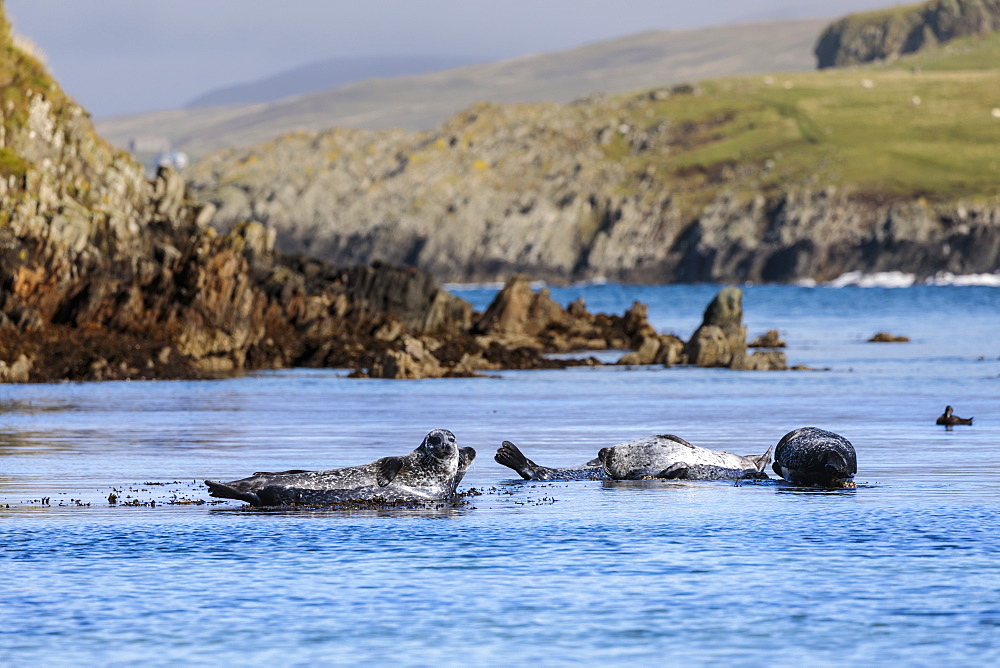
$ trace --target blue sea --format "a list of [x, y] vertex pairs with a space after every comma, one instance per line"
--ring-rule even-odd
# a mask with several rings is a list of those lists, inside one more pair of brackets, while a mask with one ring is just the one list
[[[789, 363], [807, 365], [812, 371], [748, 372], [680, 367], [580, 367], [566, 370], [494, 373], [485, 378], [396, 381], [349, 379], [343, 370], [288, 370], [215, 381], [0, 385], [0, 666], [345, 665], [835, 665], [980, 666], [1000, 664], [1000, 288], [983, 286], [846, 287], [745, 286], [744, 310], [751, 337], [776, 327], [787, 342]], [[857, 490], [800, 489], [780, 482], [522, 482], [491, 458], [505, 438], [544, 466], [569, 466], [588, 461], [603, 446], [656, 433], [674, 433], [700, 446], [758, 455], [793, 428], [819, 426], [849, 438], [858, 455]], [[479, 455], [459, 489], [481, 491], [457, 506], [376, 511], [250, 510], [238, 502], [211, 503], [201, 480], [241, 478], [255, 471], [341, 467], [408, 452], [434, 427], [446, 427]], [[635, 286], [606, 284], [551, 289], [562, 304], [583, 295], [591, 311], [621, 313], [636, 300], [645, 302], [656, 329], [689, 338], [718, 286]], [[947, 403], [975, 424], [947, 430], [934, 424]], [[481, 309], [493, 298], [494, 287], [454, 289]], [[866, 343], [877, 330], [910, 336], [909, 344]]]

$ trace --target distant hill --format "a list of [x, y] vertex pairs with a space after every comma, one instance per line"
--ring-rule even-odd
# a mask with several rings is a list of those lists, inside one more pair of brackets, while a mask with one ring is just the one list
[[849, 15], [831, 24], [820, 36], [815, 50], [819, 68], [850, 66], [874, 61], [891, 59], [956, 39], [1000, 30], [1000, 0], [931, 0], [920, 4], [893, 7], [878, 11]]
[[224, 105], [249, 104], [275, 101], [281, 99], [325, 90], [368, 79], [409, 76], [441, 71], [483, 62], [483, 59], [469, 57], [405, 55], [401, 56], [380, 56], [331, 59], [312, 63], [253, 81], [214, 89], [199, 96], [184, 105], [187, 109]]
[[120, 147], [127, 147], [132, 139], [153, 136], [168, 139], [174, 149], [185, 151], [196, 158], [218, 148], [252, 145], [289, 132], [337, 127], [376, 129], [397, 127], [409, 130], [432, 129], [458, 111], [480, 101], [501, 102], [566, 102], [596, 92], [616, 93], [698, 79], [774, 71], [803, 71], [815, 68], [812, 47], [827, 21], [813, 19], [754, 23], [680, 31], [653, 31], [552, 53], [546, 53], [417, 76], [370, 80], [276, 102], [168, 111], [100, 120], [96, 124], [101, 134]]

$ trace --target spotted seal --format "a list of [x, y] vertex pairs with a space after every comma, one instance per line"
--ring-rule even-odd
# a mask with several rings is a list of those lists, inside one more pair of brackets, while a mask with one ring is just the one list
[[952, 426], [959, 425], [972, 425], [974, 418], [962, 418], [954, 415], [952, 406], [948, 405], [945, 409], [943, 414], [937, 418], [936, 423], [938, 425], [943, 425], [950, 429]]
[[320, 471], [293, 470], [276, 473], [258, 472], [247, 478], [224, 483], [206, 480], [210, 496], [246, 501], [252, 506], [276, 506], [298, 504], [328, 505], [350, 501], [396, 502], [401, 501], [439, 501], [452, 497], [476, 454], [472, 447], [458, 447], [454, 434], [446, 429], [434, 429], [427, 434], [420, 445], [407, 455], [384, 457], [368, 464]]
[[541, 466], [526, 457], [515, 444], [509, 441], [504, 441], [493, 458], [500, 464], [514, 470], [525, 480], [533, 480], [546, 481], [550, 480], [609, 479], [608, 475], [599, 459], [592, 460], [578, 467], [564, 468], [553, 468]]
[[494, 458], [497, 462], [515, 470], [523, 479], [534, 480], [612, 479], [629, 480], [648, 478], [707, 480], [755, 478], [767, 478], [764, 470], [770, 461], [771, 449], [762, 455], [744, 457], [726, 452], [698, 447], [675, 435], [657, 435], [622, 443], [601, 449], [598, 458], [576, 468], [552, 468], [541, 466], [529, 459], [511, 442], [505, 441]]
[[781, 438], [775, 448], [773, 470], [786, 481], [802, 485], [850, 489], [856, 487], [853, 478], [857, 470], [856, 452], [852, 444], [845, 438], [835, 433], [814, 427], [805, 427], [791, 431]]
[[599, 457], [610, 477], [620, 480], [634, 480], [646, 478], [701, 480], [733, 480], [749, 478], [768, 478], [764, 471], [771, 460], [772, 447], [758, 456], [742, 456], [719, 450], [714, 450], [693, 445], [682, 438], [671, 434], [649, 436], [601, 449]]

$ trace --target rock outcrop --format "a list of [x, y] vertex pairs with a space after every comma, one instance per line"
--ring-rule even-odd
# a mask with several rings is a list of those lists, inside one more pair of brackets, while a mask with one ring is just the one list
[[148, 182], [140, 166], [96, 136], [86, 113], [63, 93], [37, 60], [15, 48], [0, 4], [0, 375], [1, 382], [197, 377], [295, 365], [356, 368], [358, 374], [400, 378], [472, 374], [482, 369], [556, 367], [576, 362], [545, 359], [546, 350], [576, 345], [572, 337], [595, 336], [626, 345], [629, 338], [600, 325], [625, 319], [590, 315], [579, 305], [569, 314], [551, 303], [529, 317], [544, 320], [547, 335], [527, 321], [521, 329], [529, 344], [514, 346], [485, 332], [474, 332], [471, 305], [439, 288], [433, 278], [415, 269], [378, 264], [344, 269], [320, 260], [275, 251], [275, 232], [256, 222], [240, 222], [221, 235], [209, 226], [216, 207], [192, 202], [182, 178], [165, 168]]
[[923, 4], [899, 7], [868, 13], [848, 16], [833, 23], [823, 31], [815, 48], [819, 68], [840, 67], [890, 59], [959, 38], [1000, 30], [1000, 0], [932, 0]]
[[758, 351], [747, 355], [746, 328], [743, 324], [742, 291], [734, 286], [727, 286], [719, 292], [705, 310], [702, 323], [684, 347], [682, 359], [686, 362], [701, 367], [723, 367], [738, 370], [783, 370], [788, 368], [785, 354], [779, 351]]

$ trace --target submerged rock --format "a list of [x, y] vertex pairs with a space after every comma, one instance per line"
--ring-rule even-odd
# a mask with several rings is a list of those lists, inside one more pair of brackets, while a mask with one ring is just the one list
[[886, 332], [878, 332], [866, 341], [868, 342], [885, 343], [893, 343], [910, 342], [910, 337], [903, 335], [896, 335]]

